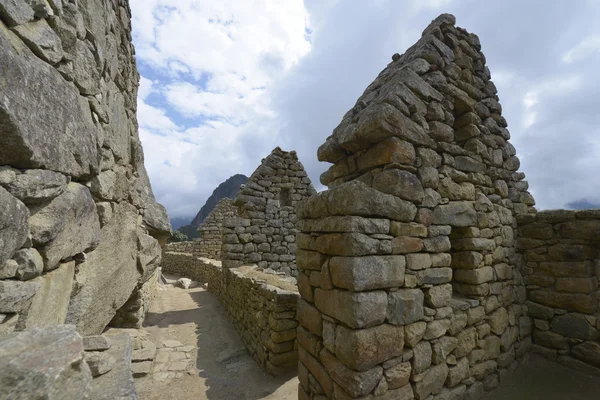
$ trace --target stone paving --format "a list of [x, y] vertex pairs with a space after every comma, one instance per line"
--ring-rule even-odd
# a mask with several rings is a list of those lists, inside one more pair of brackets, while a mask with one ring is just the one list
[[183, 345], [181, 342], [173, 340], [165, 340], [162, 344], [162, 348], [158, 349], [151, 374], [153, 379], [160, 382], [164, 382], [176, 378], [181, 378], [186, 373], [193, 374], [195, 370], [194, 361], [196, 347], [191, 345]]

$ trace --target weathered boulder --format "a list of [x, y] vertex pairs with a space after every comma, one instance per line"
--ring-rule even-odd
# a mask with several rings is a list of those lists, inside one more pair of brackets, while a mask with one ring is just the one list
[[17, 313], [27, 308], [31, 304], [31, 299], [35, 294], [39, 288], [39, 283], [31, 281], [23, 282], [11, 280], [0, 281], [0, 313]]
[[9, 193], [4, 188], [0, 187], [0, 270], [2, 265], [13, 256], [14, 252], [23, 245], [27, 238], [29, 230], [29, 211], [24, 204]]
[[17, 25], [26, 23], [34, 18], [34, 11], [25, 1], [21, 0], [0, 0], [0, 18], [10, 27]]
[[14, 27], [13, 30], [29, 47], [37, 56], [51, 64], [56, 64], [62, 59], [63, 53], [62, 44], [60, 38], [48, 24], [45, 19], [39, 19], [28, 23]]
[[71, 261], [67, 263], [60, 264], [58, 268], [35, 279], [29, 282], [35, 283], [39, 288], [31, 300], [31, 305], [25, 310], [21, 314], [18, 325], [18, 329], [42, 328], [57, 325], [64, 324], [70, 299], [71, 291], [75, 269], [75, 262]]
[[131, 361], [132, 353], [132, 341], [130, 335], [126, 333], [118, 333], [120, 334], [107, 335], [111, 343], [111, 348], [103, 352], [113, 357], [116, 361], [110, 370], [104, 374], [93, 379], [90, 392], [90, 399], [107, 400], [117, 399], [130, 400], [138, 400], [132, 373], [132, 365]]
[[88, 188], [73, 182], [68, 184], [66, 191], [47, 204], [31, 207], [32, 213], [30, 220], [31, 233], [33, 242], [38, 248], [44, 260], [46, 270], [50, 270], [56, 267], [60, 261], [80, 253], [94, 249], [100, 241], [100, 224], [96, 207]]
[[11, 334], [0, 338], [0, 386], [2, 390], [2, 395], [12, 399], [38, 399], [74, 400], [81, 399], [88, 391], [93, 377], [84, 359], [84, 354], [82, 338], [75, 330], [73, 326], [61, 325], [45, 329], [37, 329]]
[[[4, 77], [0, 82], [0, 163], [19, 168], [45, 168], [75, 177], [89, 176], [98, 170], [97, 138], [98, 132], [93, 123], [87, 102], [79, 93], [73, 84], [66, 81], [54, 68], [37, 57], [12, 33], [0, 26], [0, 68]], [[27, 85], [15, 85], [14, 82], [27, 82]]]
[[78, 266], [79, 270], [75, 276], [74, 289], [70, 303], [66, 321], [77, 326], [77, 330], [83, 334], [88, 335], [100, 333], [112, 319], [116, 312], [128, 299], [135, 288], [140, 275], [137, 269], [137, 228], [138, 214], [136, 208], [125, 202], [114, 204], [112, 217], [102, 228], [101, 234], [102, 240], [97, 248], [88, 254], [86, 261]]
[[14, 196], [27, 205], [44, 202], [52, 199], [63, 193], [67, 189], [68, 179], [66, 176], [52, 171], [35, 169], [30, 169], [21, 174], [16, 174], [14, 178], [8, 183], [3, 186]]
[[116, 363], [116, 359], [108, 353], [99, 351], [91, 351], [85, 353], [85, 360], [89, 367], [93, 377], [96, 377], [104, 374], [110, 371]]
[[26, 249], [21, 249], [14, 254], [13, 259], [18, 263], [18, 268], [15, 274], [16, 279], [27, 280], [32, 279], [42, 274], [44, 265], [43, 260], [38, 251], [33, 248], [24, 248]]
[[172, 229], [170, 223], [165, 207], [153, 200], [146, 202], [143, 217], [143, 221], [151, 235], [157, 237], [170, 237], [172, 233]]

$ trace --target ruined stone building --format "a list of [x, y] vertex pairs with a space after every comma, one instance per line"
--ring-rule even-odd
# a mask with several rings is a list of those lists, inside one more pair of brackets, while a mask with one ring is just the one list
[[256, 264], [261, 268], [282, 272], [288, 275], [297, 275], [296, 260], [296, 218], [295, 207], [298, 202], [316, 193], [295, 151], [287, 152], [277, 147], [263, 160], [261, 164], [242, 187], [234, 201], [238, 214], [238, 218], [226, 219], [224, 223], [222, 257], [223, 267], [229, 268], [247, 264]]
[[237, 214], [237, 209], [233, 204], [233, 200], [229, 198], [224, 198], [219, 201], [215, 207], [198, 227], [199, 234], [199, 238], [190, 241], [169, 243], [166, 247], [167, 251], [174, 252], [187, 253], [191, 254], [195, 257], [202, 257], [217, 260], [221, 259], [222, 238], [223, 224], [226, 219], [234, 218]]
[[297, 307], [299, 356], [299, 399], [477, 399], [500, 384], [517, 365], [526, 360], [531, 349], [561, 363], [600, 373], [600, 328], [597, 299], [599, 264], [597, 245], [600, 232], [600, 213], [595, 211], [573, 212], [543, 212], [537, 214], [515, 151], [478, 37], [455, 25], [455, 17], [445, 14], [437, 18], [425, 29], [420, 40], [402, 55], [396, 54], [318, 150], [319, 160], [334, 164], [320, 178], [330, 189], [298, 204], [297, 264], [300, 299]]
[[[50, 392], [54, 383], [49, 375], [74, 368], [70, 391], [61, 398], [80, 398], [87, 389], [92, 376], [84, 361], [81, 335], [100, 334], [121, 309], [119, 321], [140, 325], [145, 304], [123, 307], [130, 299], [139, 304], [150, 297], [161, 255], [161, 245], [172, 232], [164, 207], [156, 203], [144, 165], [144, 157], [136, 117], [137, 90], [139, 82], [131, 39], [130, 9], [127, 0], [52, 0], [46, 1], [10, 0], [0, 2], [0, 212], [0, 336], [20, 343], [3, 342], [0, 346], [0, 374], [20, 371], [18, 356], [39, 350], [41, 358], [32, 365], [41, 369], [30, 373], [19, 390], [38, 390], [43, 383]], [[50, 327], [64, 323], [75, 325], [77, 332], [60, 328], [48, 331], [33, 331], [23, 340], [9, 332]], [[127, 343], [115, 338], [115, 348], [127, 354]], [[116, 374], [126, 379], [127, 371], [115, 368]], [[13, 398], [27, 398], [26, 394], [15, 392]], [[63, 359], [73, 364], [58, 365]], [[47, 362], [57, 362], [51, 370]]]

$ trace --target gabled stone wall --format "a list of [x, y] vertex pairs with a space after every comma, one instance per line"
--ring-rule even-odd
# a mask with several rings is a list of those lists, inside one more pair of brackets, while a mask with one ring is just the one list
[[222, 236], [223, 224], [226, 219], [230, 219], [237, 217], [237, 209], [233, 204], [233, 200], [226, 198], [219, 201], [219, 202], [199, 227], [200, 234], [199, 238], [191, 241], [181, 242], [174, 242], [166, 244], [166, 250], [172, 252], [188, 253], [192, 254], [196, 257], [202, 257], [217, 260], [221, 260], [221, 253], [223, 234]]
[[477, 36], [455, 26], [454, 16], [444, 14], [428, 25], [419, 41], [402, 55], [397, 55], [366, 90], [318, 152], [319, 160], [335, 163], [320, 179], [331, 189], [298, 204], [298, 283], [302, 299], [298, 305], [298, 321], [300, 399], [326, 398], [417, 399], [478, 398], [498, 385], [528, 352], [531, 345], [531, 322], [523, 305], [526, 295], [515, 243], [516, 216], [535, 212], [523, 173], [517, 172], [519, 165], [496, 92]]
[[234, 218], [237, 214], [237, 210], [233, 203], [233, 199], [225, 198], [219, 201], [211, 213], [206, 218], [198, 228], [201, 237], [198, 240], [200, 247], [199, 257], [204, 257], [217, 260], [221, 259], [222, 236], [223, 222], [227, 219]]
[[524, 271], [528, 299], [527, 306], [529, 315], [533, 318], [533, 333], [534, 351], [552, 360], [593, 373], [600, 375], [600, 323], [599, 300], [600, 296], [598, 281], [600, 277], [600, 210], [585, 210], [579, 211], [553, 210], [519, 217], [519, 238], [517, 244], [518, 248], [524, 255], [525, 266]]
[[100, 333], [124, 304], [149, 280], [160, 261], [161, 247], [171, 231], [165, 209], [155, 201], [146, 171], [136, 118], [136, 102], [139, 77], [136, 67], [131, 39], [130, 10], [127, 0], [79, 0], [47, 1], [12, 0], [0, 2], [0, 162], [0, 334], [9, 331], [67, 323], [76, 325], [79, 332], [85, 335]]
[[277, 147], [263, 160], [258, 168], [250, 177], [247, 183], [242, 186], [234, 202], [238, 210], [238, 217], [226, 219], [223, 224], [223, 236], [222, 259], [225, 269], [246, 264], [256, 264], [261, 268], [276, 271], [295, 276], [297, 275], [296, 261], [296, 220], [295, 207], [298, 202], [316, 193], [302, 165], [299, 161], [295, 151], [286, 152]]

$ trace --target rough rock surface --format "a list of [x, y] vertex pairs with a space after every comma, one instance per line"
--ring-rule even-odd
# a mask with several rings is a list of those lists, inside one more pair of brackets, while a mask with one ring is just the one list
[[[127, 0], [34, 1], [30, 0], [0, 0], [0, 7], [0, 208], [0, 332], [72, 322], [82, 334], [99, 334], [129, 300], [134, 303], [149, 301], [150, 285], [156, 284], [155, 271], [160, 263], [161, 246], [172, 233], [165, 209], [155, 200], [144, 164], [143, 150], [139, 138], [136, 116], [138, 77], [131, 38], [131, 14]], [[142, 323], [147, 304], [136, 308], [137, 325]]]
[[238, 213], [237, 217], [226, 219], [223, 224], [223, 245], [221, 255], [223, 266], [227, 268], [248, 264], [256, 264], [261, 268], [281, 272], [290, 275], [297, 275], [296, 258], [296, 221], [295, 206], [299, 201], [316, 193], [295, 151], [287, 152], [277, 147], [269, 154], [241, 188], [234, 201]]
[[84, 359], [84, 352], [82, 339], [72, 326], [63, 325], [45, 329], [36, 329], [20, 333], [14, 333], [0, 338], [0, 379], [1, 395], [7, 398], [22, 399], [44, 398], [49, 399], [81, 399], [83, 394], [88, 392], [93, 377]]
[[[367, 89], [318, 151], [319, 160], [334, 163], [320, 178], [330, 189], [298, 203], [297, 265], [299, 269], [298, 338], [301, 376], [298, 394], [300, 399], [321, 398], [417, 399], [478, 398], [499, 384], [517, 364], [526, 360], [531, 343], [531, 320], [527, 314], [525, 285], [521, 272], [524, 266], [515, 246], [517, 221], [536, 212], [514, 150], [500, 104], [477, 36], [455, 26], [455, 17], [443, 13], [426, 28], [418, 42], [401, 55], [397, 54]], [[594, 332], [578, 318], [553, 322], [560, 331], [571, 325], [580, 338]], [[300, 340], [300, 332], [306, 332], [304, 340]]]

